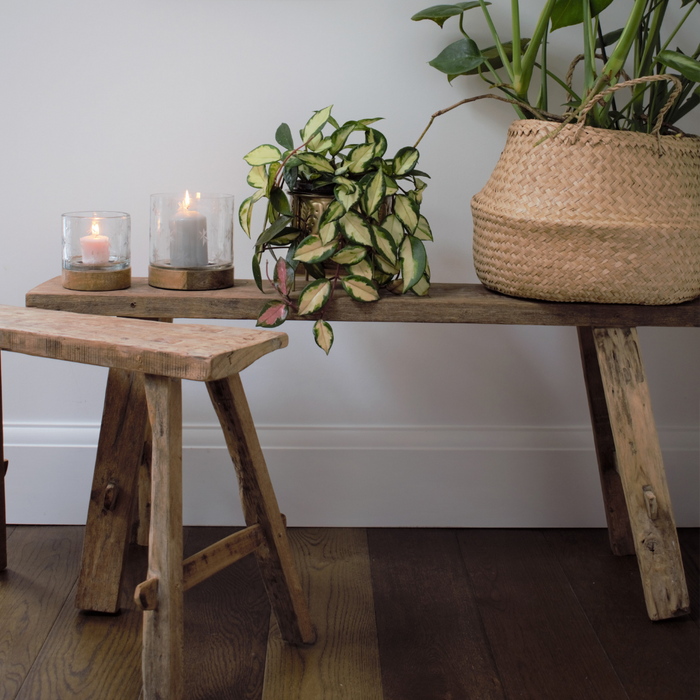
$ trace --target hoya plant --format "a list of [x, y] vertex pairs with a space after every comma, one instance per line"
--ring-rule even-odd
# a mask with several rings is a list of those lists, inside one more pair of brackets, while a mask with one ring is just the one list
[[[543, 0], [540, 15], [530, 38], [521, 37], [519, 0], [511, 0], [510, 27], [498, 28], [492, 18], [485, 0], [474, 1], [436, 5], [414, 14], [412, 20], [431, 20], [441, 27], [451, 18], [457, 19], [462, 38], [449, 45], [429, 64], [446, 75], [450, 82], [458, 76], [477, 76], [505, 97], [490, 94], [468, 99], [433, 115], [438, 115], [466, 102], [485, 97], [495, 97], [512, 103], [519, 117], [568, 122], [579, 117], [591, 126], [620, 130], [651, 132], [659, 116], [663, 119], [663, 134], [680, 131], [672, 125], [700, 104], [700, 44], [695, 45], [700, 35], [698, 0], [673, 0], [681, 12], [672, 12], [671, 0], [624, 0], [628, 13], [623, 26], [609, 25], [603, 11], [614, 2], [621, 4], [622, 0]], [[581, 44], [574, 48], [575, 55], [566, 76], [558, 76], [550, 69], [547, 52], [550, 35], [562, 27], [581, 25]], [[482, 16], [494, 45], [481, 49], [474, 40], [472, 28], [478, 15]], [[551, 113], [549, 87], [556, 82], [566, 93], [565, 115]], [[683, 48], [674, 44], [677, 34], [695, 11], [694, 18], [698, 31], [690, 32], [692, 44]], [[624, 99], [610, 91], [598, 98], [602, 91], [624, 81], [632, 88], [631, 97]], [[571, 75], [580, 61], [581, 88], [572, 86]], [[535, 95], [531, 89], [532, 80], [539, 71], [540, 81]]]
[[[339, 292], [348, 294], [354, 301], [366, 303], [379, 301], [379, 289], [386, 286], [394, 293], [428, 294], [430, 274], [424, 242], [433, 239], [430, 226], [420, 211], [427, 174], [417, 169], [419, 153], [415, 147], [400, 148], [392, 158], [386, 158], [387, 138], [372, 126], [378, 119], [363, 119], [339, 124], [331, 115], [331, 106], [315, 112], [300, 132], [300, 140], [296, 146], [289, 125], [282, 123], [275, 134], [276, 145], [264, 143], [243, 156], [251, 168], [246, 182], [257, 190], [240, 205], [239, 218], [242, 229], [250, 238], [254, 204], [264, 201], [263, 231], [257, 236], [252, 264], [256, 284], [263, 292], [263, 270], [278, 298], [263, 305], [256, 324], [269, 329], [281, 325], [291, 313], [314, 319], [313, 333], [317, 345], [328, 353], [334, 341], [334, 332], [324, 317], [328, 302]], [[322, 215], [314, 223], [302, 219], [295, 192], [328, 196]]]

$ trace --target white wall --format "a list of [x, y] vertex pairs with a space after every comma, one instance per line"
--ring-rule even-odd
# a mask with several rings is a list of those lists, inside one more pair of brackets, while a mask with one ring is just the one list
[[[1, 114], [0, 195], [3, 213], [0, 266], [0, 303], [23, 305], [25, 291], [60, 273], [60, 213], [80, 209], [124, 210], [132, 214], [134, 275], [147, 275], [149, 193], [186, 189], [233, 192], [239, 202], [250, 193], [241, 156], [260, 143], [271, 142], [282, 120], [298, 131], [312, 111], [332, 103], [339, 121], [381, 115], [391, 151], [414, 142], [433, 112], [483, 90], [479, 84], [459, 78], [452, 87], [426, 63], [457, 35], [456, 28], [409, 21], [428, 0], [139, 0], [69, 0], [60, 3], [41, 1], [5, 4], [0, 28]], [[283, 511], [297, 525], [599, 526], [604, 520], [574, 328], [343, 324], [335, 324], [336, 344], [328, 359], [313, 345], [310, 324], [286, 324], [291, 346], [258, 362], [243, 375]], [[80, 522], [85, 518], [106, 370], [3, 353], [8, 479], [8, 517], [11, 522]], [[421, 145], [421, 168], [433, 175], [423, 203], [437, 240], [428, 246], [434, 281], [473, 282], [469, 198], [483, 186], [500, 153], [512, 114], [508, 105], [482, 101], [440, 117]], [[677, 518], [681, 525], [699, 525], [700, 332], [696, 329], [640, 329], [640, 335]], [[190, 523], [241, 523], [236, 488], [203, 386], [185, 384], [185, 520]], [[251, 243], [238, 230], [234, 246], [237, 277], [250, 277]], [[550, 56], [568, 64], [571, 31], [565, 30]], [[489, 46], [483, 22], [477, 21], [474, 37]], [[532, 21], [538, 2], [527, 0], [522, 14]], [[699, 131], [698, 116], [685, 127]], [[685, 36], [697, 36], [697, 19]], [[504, 12], [493, 4], [497, 22]]]

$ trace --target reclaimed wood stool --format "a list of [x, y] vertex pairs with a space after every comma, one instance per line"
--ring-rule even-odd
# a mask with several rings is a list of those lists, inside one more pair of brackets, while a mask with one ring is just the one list
[[[263, 355], [287, 345], [284, 333], [199, 325], [179, 325], [63, 312], [0, 306], [0, 349], [37, 356], [110, 367], [95, 473], [89, 507], [76, 607], [116, 611], [120, 577], [127, 545], [144, 437], [150, 435], [152, 472], [148, 578], [136, 588], [135, 598], [143, 610], [143, 676], [145, 700], [158, 699], [180, 700], [183, 696], [183, 592], [254, 551], [283, 639], [294, 644], [311, 643], [315, 636], [287, 538], [284, 518], [280, 513], [238, 372]], [[182, 378], [205, 382], [221, 425], [235, 467], [247, 527], [183, 561], [182, 494]], [[3, 559], [6, 540], [2, 531]]]

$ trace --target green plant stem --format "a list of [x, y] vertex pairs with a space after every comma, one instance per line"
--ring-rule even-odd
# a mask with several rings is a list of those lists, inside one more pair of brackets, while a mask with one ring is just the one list
[[[572, 97], [578, 101], [582, 100], [580, 96], [562, 80], [555, 74], [547, 69], [545, 69], [548, 76], [552, 78], [556, 82]], [[536, 62], [534, 66], [541, 70], [544, 69], [542, 65]]]
[[[662, 47], [659, 52], [666, 50], [669, 45], [693, 10], [698, 6], [699, 2], [692, 2], [688, 10]], [[695, 58], [700, 52], [700, 44], [698, 50], [694, 56]]]
[[[490, 30], [503, 65], [507, 72], [512, 83], [514, 80], [514, 74], [512, 66], [508, 58], [502, 43], [499, 37], [486, 5], [485, 0], [479, 0], [481, 8]], [[513, 54], [515, 54], [515, 44], [513, 47]]]
[[[527, 95], [534, 67], [538, 52], [549, 23], [556, 0], [547, 0], [538, 20], [537, 24], [529, 45], [522, 59], [521, 69], [521, 73], [513, 83], [516, 96], [523, 101], [528, 102]], [[513, 45], [513, 52], [517, 48]]]
[[542, 58], [541, 77], [540, 92], [538, 97], [537, 106], [540, 109], [548, 109], [548, 92], [547, 69], [547, 34], [546, 32], [542, 44], [542, 50], [541, 54]]
[[[521, 72], [521, 57], [520, 50], [521, 42], [519, 10], [519, 0], [511, 0], [512, 34], [512, 43], [513, 49], [512, 58], [513, 72], [515, 76], [519, 76]], [[515, 50], [517, 46], [519, 50]]]

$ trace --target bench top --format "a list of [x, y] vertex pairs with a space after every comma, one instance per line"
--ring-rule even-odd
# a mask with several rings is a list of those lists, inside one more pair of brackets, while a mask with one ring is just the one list
[[[622, 327], [646, 326], [700, 327], [700, 298], [679, 305], [655, 306], [550, 302], [513, 298], [493, 292], [478, 284], [458, 284], [432, 283], [429, 296], [420, 298], [411, 293], [397, 296], [383, 290], [380, 303], [361, 303], [353, 301], [344, 293], [336, 294], [324, 317], [330, 321], [454, 323], [565, 326]], [[274, 295], [261, 293], [252, 280], [236, 280], [234, 287], [222, 290], [192, 291], [167, 290], [150, 287], [146, 278], [133, 278], [131, 287], [124, 290], [101, 292], [72, 291], [63, 288], [59, 276], [29, 291], [25, 297], [27, 306], [83, 313], [142, 318], [199, 318], [256, 319], [263, 304], [274, 299]]]
[[0, 305], [0, 349], [31, 355], [199, 381], [212, 381], [237, 373], [265, 354], [286, 346], [288, 341], [286, 333], [205, 325], [173, 324], [145, 320], [127, 319]]

